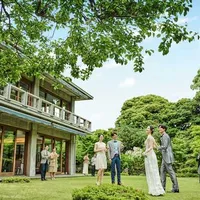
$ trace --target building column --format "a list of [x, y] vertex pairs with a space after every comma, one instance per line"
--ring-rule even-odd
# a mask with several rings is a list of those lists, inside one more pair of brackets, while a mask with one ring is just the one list
[[71, 112], [74, 113], [75, 113], [75, 98], [73, 96], [71, 99]]
[[70, 136], [70, 140], [69, 155], [69, 174], [71, 175], [75, 175], [76, 173], [76, 135], [72, 135]]
[[39, 96], [39, 91], [40, 87], [39, 89], [40, 84], [40, 80], [36, 77], [34, 79], [33, 92], [34, 95]]
[[37, 124], [32, 123], [32, 126], [29, 139], [28, 142], [28, 156], [27, 171], [27, 175], [30, 176], [35, 176], [36, 174], [35, 168], [36, 164], [36, 154], [37, 132]]

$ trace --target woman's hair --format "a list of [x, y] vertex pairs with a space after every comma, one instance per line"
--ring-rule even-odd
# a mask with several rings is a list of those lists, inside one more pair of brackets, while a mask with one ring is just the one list
[[150, 129], [152, 135], [154, 131], [154, 127], [150, 125], [150, 126], [147, 127]]
[[104, 136], [103, 134], [99, 134], [98, 137], [99, 138], [101, 136], [105, 137]]

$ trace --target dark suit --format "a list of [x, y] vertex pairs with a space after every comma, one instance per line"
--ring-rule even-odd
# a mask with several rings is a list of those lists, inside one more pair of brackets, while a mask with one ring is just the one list
[[165, 191], [166, 183], [166, 173], [167, 171], [169, 175], [173, 184], [172, 192], [173, 191], [179, 191], [178, 181], [177, 180], [176, 175], [173, 169], [172, 164], [174, 162], [174, 158], [172, 148], [171, 141], [169, 135], [166, 133], [164, 133], [161, 137], [161, 146], [157, 148], [161, 151], [162, 155], [162, 159], [161, 170], [160, 172], [162, 185]]

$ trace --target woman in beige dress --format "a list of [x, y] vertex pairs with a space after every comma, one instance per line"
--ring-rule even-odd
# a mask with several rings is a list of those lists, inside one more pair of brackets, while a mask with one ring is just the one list
[[57, 158], [60, 156], [56, 153], [56, 149], [55, 147], [50, 155], [50, 159], [48, 160], [50, 160], [49, 167], [50, 176], [52, 180], [55, 179], [55, 174], [57, 171]]
[[83, 159], [84, 159], [83, 164], [83, 173], [84, 175], [88, 175], [88, 171], [89, 159], [88, 154], [86, 154]]
[[99, 142], [96, 142], [94, 148], [94, 152], [98, 153], [97, 154], [96, 159], [96, 167], [95, 165], [96, 170], [98, 170], [97, 176], [97, 180], [96, 184], [98, 185], [102, 184], [103, 174], [104, 176], [104, 170], [107, 169], [107, 163], [106, 154], [107, 148], [106, 150], [106, 145], [103, 141], [103, 135], [100, 135], [99, 140]]

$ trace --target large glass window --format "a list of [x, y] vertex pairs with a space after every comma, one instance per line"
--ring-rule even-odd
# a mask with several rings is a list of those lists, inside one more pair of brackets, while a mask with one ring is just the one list
[[55, 144], [56, 151], [59, 156], [57, 160], [57, 164], [58, 166], [57, 171], [60, 172], [61, 170], [61, 141], [57, 141], [56, 139]]
[[15, 135], [14, 131], [5, 130], [4, 132], [3, 143], [4, 143], [3, 148], [3, 154], [2, 158], [3, 156], [2, 163], [2, 172], [13, 172], [13, 167], [14, 155], [15, 139]]
[[52, 140], [48, 138], [45, 138], [44, 145], [44, 146], [48, 146], [49, 147], [48, 151], [51, 152], [52, 152]]
[[36, 174], [40, 173], [40, 166], [41, 156], [41, 152], [43, 149], [43, 137], [38, 136], [37, 140], [36, 151]]
[[25, 132], [20, 130], [17, 130], [16, 139], [16, 152], [15, 159], [16, 157], [15, 162], [15, 174], [23, 174], [24, 172], [24, 156], [25, 140]]
[[66, 141], [63, 140], [62, 143], [62, 172], [66, 173], [67, 169], [66, 171]]

